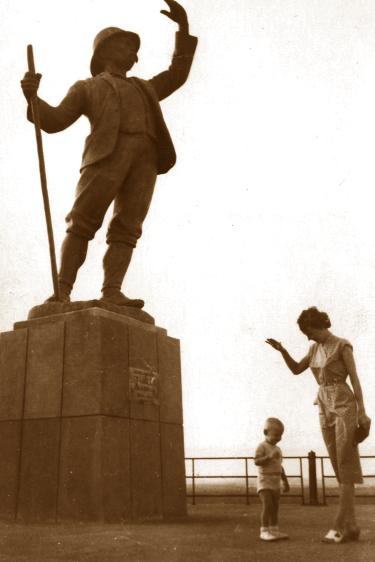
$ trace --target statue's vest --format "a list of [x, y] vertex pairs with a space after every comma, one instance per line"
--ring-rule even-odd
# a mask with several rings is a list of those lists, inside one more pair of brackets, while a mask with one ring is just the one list
[[[101, 160], [113, 152], [116, 144], [120, 125], [120, 101], [116, 81], [109, 73], [104, 73], [85, 81], [85, 88], [87, 107], [87, 116], [91, 124], [91, 133], [86, 139], [82, 160], [81, 169]], [[156, 135], [157, 141], [156, 145], [158, 158], [158, 173], [163, 174], [173, 167], [176, 161], [176, 155], [172, 140], [164, 120], [158, 99], [155, 90], [148, 81], [133, 77], [129, 79], [141, 94], [146, 99], [155, 120]]]

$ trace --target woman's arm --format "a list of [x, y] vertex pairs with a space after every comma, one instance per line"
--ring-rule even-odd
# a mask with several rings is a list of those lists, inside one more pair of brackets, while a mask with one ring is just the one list
[[271, 338], [270, 338], [265, 341], [275, 349], [280, 352], [286, 364], [293, 374], [296, 375], [300, 374], [306, 370], [309, 366], [309, 357], [305, 356], [302, 360], [298, 362], [293, 359], [282, 345], [281, 343]]
[[348, 375], [349, 375], [355, 398], [357, 403], [358, 413], [358, 423], [365, 427], [369, 427], [371, 423], [370, 418], [366, 415], [364, 403], [362, 390], [357, 371], [353, 353], [352, 349], [348, 345], [344, 347], [342, 354], [343, 360], [345, 364]]

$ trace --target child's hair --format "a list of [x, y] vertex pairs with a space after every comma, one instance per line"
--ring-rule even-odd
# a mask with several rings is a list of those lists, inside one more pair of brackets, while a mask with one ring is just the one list
[[271, 418], [267, 418], [264, 425], [264, 434], [267, 435], [267, 431], [272, 427], [276, 427], [280, 429], [282, 433], [283, 431], [284, 433], [284, 426], [282, 422], [278, 418], [270, 417]]

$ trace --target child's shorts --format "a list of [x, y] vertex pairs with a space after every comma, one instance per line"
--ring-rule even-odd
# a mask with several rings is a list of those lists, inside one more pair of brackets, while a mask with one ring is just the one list
[[280, 488], [281, 474], [259, 474], [257, 480], [257, 490], [258, 494], [262, 489], [267, 489], [279, 492]]

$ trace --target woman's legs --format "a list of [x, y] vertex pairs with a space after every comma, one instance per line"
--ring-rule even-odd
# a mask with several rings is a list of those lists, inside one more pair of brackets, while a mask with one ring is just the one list
[[[340, 484], [338, 509], [334, 520], [332, 529], [325, 538], [332, 534], [345, 535], [353, 540], [358, 539], [359, 531], [356, 521], [354, 503], [354, 484], [363, 482], [358, 448], [354, 443], [354, 434], [357, 424], [356, 404], [350, 392], [343, 384], [319, 390], [320, 418], [322, 433], [335, 474]], [[334, 540], [338, 542], [335, 535]]]
[[334, 529], [342, 531], [349, 530], [357, 529], [357, 525], [355, 515], [354, 499], [354, 495], [355, 491], [354, 484], [350, 483], [344, 483], [340, 484], [339, 501], [338, 509], [334, 521]]

